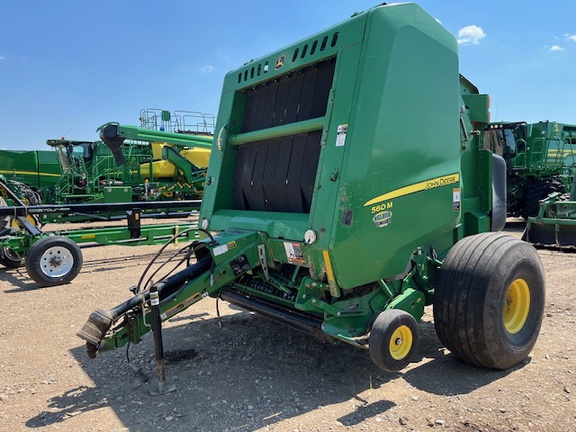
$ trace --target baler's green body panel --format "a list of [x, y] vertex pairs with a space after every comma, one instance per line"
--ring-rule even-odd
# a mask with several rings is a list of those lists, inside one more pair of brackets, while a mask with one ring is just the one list
[[[401, 193], [402, 189], [438, 178], [459, 175], [459, 147], [452, 145], [459, 140], [458, 121], [458, 58], [455, 42], [430, 22], [430, 16], [418, 14], [418, 8], [408, 13], [397, 8], [381, 8], [366, 15], [366, 32], [369, 36], [357, 61], [359, 78], [352, 104], [357, 107], [349, 121], [350, 125], [338, 189], [339, 195], [334, 213], [326, 215], [321, 200], [316, 201], [311, 228], [315, 228], [331, 221], [331, 237], [326, 247], [331, 250], [335, 274], [340, 285], [348, 288], [402, 273], [406, 268], [411, 253], [418, 245], [428, 243], [452, 230], [458, 224], [459, 212], [452, 207], [452, 187], [436, 187], [413, 193]], [[437, 128], [445, 118], [454, 118], [451, 128]], [[334, 132], [337, 124], [349, 122], [333, 116], [330, 131]], [[344, 211], [351, 212], [353, 221], [350, 225], [343, 223]], [[335, 133], [327, 142], [326, 153], [334, 149]], [[336, 83], [337, 88], [345, 87], [346, 82]], [[429, 27], [430, 34], [422, 33]]]
[[[313, 278], [326, 279], [323, 251], [328, 252], [338, 286], [345, 290], [382, 279], [394, 278], [405, 272], [415, 249], [421, 246], [432, 247], [442, 255], [465, 231], [459, 227], [464, 210], [462, 204], [479, 211], [490, 209], [490, 202], [481, 203], [477, 196], [475, 170], [462, 177], [461, 160], [472, 168], [479, 162], [476, 152], [461, 158], [463, 138], [460, 117], [464, 116], [458, 68], [457, 44], [453, 37], [431, 17], [413, 3], [375, 8], [341, 24], [251, 63], [227, 75], [218, 116], [216, 149], [212, 152], [201, 216], [209, 221], [211, 230], [222, 231], [232, 228], [264, 231], [269, 237], [299, 243]], [[268, 156], [272, 145], [282, 146], [289, 156], [291, 144], [273, 130], [286, 124], [272, 124], [278, 117], [257, 132], [242, 130], [250, 112], [246, 107], [250, 93], [328, 62], [334, 62], [325, 108], [316, 118], [320, 124], [319, 155], [312, 169], [315, 177], [310, 207], [302, 211], [280, 211], [239, 207], [233, 195], [239, 187], [238, 164], [243, 147], [253, 146], [267, 155], [252, 162], [255, 167], [278, 163]], [[266, 201], [266, 183], [278, 183], [275, 178], [260, 174], [250, 166], [251, 188], [263, 187]], [[277, 109], [279, 93], [271, 96], [269, 90], [260, 102], [269, 110]], [[317, 241], [309, 245], [304, 243], [306, 229], [317, 233]], [[470, 216], [477, 229], [489, 230], [489, 223], [478, 223], [482, 215]], [[273, 258], [279, 262], [287, 262], [279, 249]], [[298, 121], [292, 123], [296, 131], [290, 136], [298, 138]], [[486, 188], [485, 198], [490, 200], [490, 187]], [[325, 38], [327, 42], [323, 52], [319, 48]], [[465, 128], [472, 130], [467, 117]], [[469, 87], [461, 91], [473, 95]], [[274, 68], [279, 60], [283, 66]]]

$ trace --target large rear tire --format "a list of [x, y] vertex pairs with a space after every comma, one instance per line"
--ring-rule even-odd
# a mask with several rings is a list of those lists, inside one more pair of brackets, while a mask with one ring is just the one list
[[433, 311], [436, 331], [441, 342], [458, 358], [473, 365], [497, 369], [506, 369], [523, 361], [531, 351], [537, 339], [543, 316], [545, 300], [545, 286], [542, 265], [536, 250], [525, 242], [501, 233], [484, 233], [462, 239], [451, 249], [442, 266], [435, 294]]
[[418, 345], [419, 337], [418, 325], [414, 317], [403, 310], [392, 309], [381, 312], [377, 317], [372, 326], [369, 337], [369, 352], [374, 363], [382, 369], [391, 372], [396, 372], [401, 370], [409, 364]]
[[78, 245], [70, 239], [58, 236], [46, 237], [39, 240], [31, 246], [26, 256], [25, 262], [27, 271], [30, 277], [41, 286], [53, 286], [67, 283], [73, 280], [78, 274], [81, 269], [83, 263], [83, 259], [81, 251]]

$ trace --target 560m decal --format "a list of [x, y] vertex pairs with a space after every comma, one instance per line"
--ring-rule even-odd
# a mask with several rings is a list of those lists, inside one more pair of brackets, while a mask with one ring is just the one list
[[393, 201], [388, 201], [390, 202], [385, 202], [372, 206], [371, 211], [373, 213], [375, 213], [380, 212], [385, 210], [389, 210], [393, 208]]
[[[459, 173], [448, 175], [435, 178], [397, 189], [374, 198], [365, 203], [363, 207], [369, 206], [385, 201], [389, 201], [399, 197], [444, 186], [450, 185], [460, 182]], [[375, 211], [383, 210], [384, 209], [379, 209]]]

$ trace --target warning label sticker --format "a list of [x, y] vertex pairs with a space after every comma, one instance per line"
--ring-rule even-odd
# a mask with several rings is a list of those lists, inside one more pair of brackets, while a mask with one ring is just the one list
[[213, 253], [215, 257], [223, 254], [227, 252], [228, 252], [228, 245], [226, 244], [213, 248]]
[[453, 191], [453, 211], [460, 211], [461, 203], [461, 197], [460, 188], [454, 188]]
[[336, 147], [341, 147], [345, 145], [346, 137], [348, 128], [348, 124], [342, 124], [344, 125], [339, 125], [337, 130]]
[[287, 258], [290, 263], [297, 264], [304, 264], [305, 262], [304, 257], [300, 243], [292, 243], [284, 242], [284, 246]]

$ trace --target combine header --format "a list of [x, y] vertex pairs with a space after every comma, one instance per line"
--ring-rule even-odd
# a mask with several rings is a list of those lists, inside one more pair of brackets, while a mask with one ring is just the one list
[[462, 360], [480, 366], [505, 370], [526, 358], [537, 339], [542, 318], [545, 292], [541, 263], [532, 245], [496, 232], [506, 223], [504, 159], [481, 147], [480, 137], [488, 122], [488, 97], [459, 74], [457, 43], [452, 35], [414, 3], [377, 6], [340, 24], [229, 72], [225, 79], [200, 216], [204, 239], [192, 245], [196, 261], [179, 272], [149, 284], [141, 283], [132, 288], [135, 296], [110, 309], [94, 311], [78, 334], [86, 341], [89, 356], [136, 342], [154, 326], [157, 360], [162, 360], [158, 317], [165, 321], [206, 297], [220, 298], [334, 343], [343, 342], [368, 350], [375, 363], [387, 371], [398, 371], [408, 365], [419, 343], [418, 324], [426, 305], [433, 305], [436, 330], [442, 343]]

